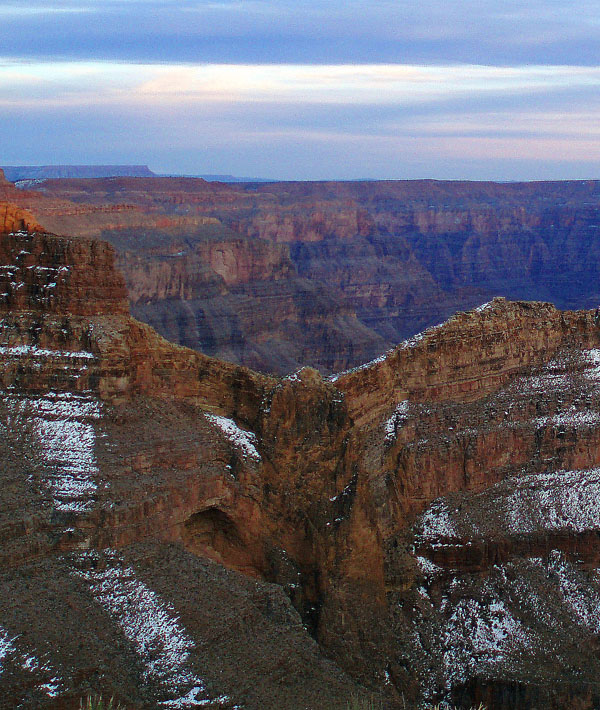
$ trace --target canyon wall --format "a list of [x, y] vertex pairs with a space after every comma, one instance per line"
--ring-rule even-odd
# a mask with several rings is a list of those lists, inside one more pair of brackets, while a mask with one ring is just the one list
[[119, 253], [119, 267], [125, 275], [133, 313], [169, 339], [209, 354], [265, 371], [284, 374], [305, 365], [315, 366], [325, 374], [343, 370], [371, 359], [411, 335], [494, 297], [549, 301], [561, 308], [592, 308], [600, 301], [598, 264], [600, 253], [600, 189], [598, 181], [508, 184], [420, 181], [224, 184], [189, 178], [115, 178], [92, 180], [46, 180], [31, 186], [36, 191], [12, 190], [9, 195], [54, 232], [102, 237], [114, 243]]
[[[23, 231], [0, 236], [0, 251], [7, 295], [0, 316], [0, 448], [3, 460], [0, 514], [0, 576], [3, 594], [0, 616], [0, 696], [9, 704], [71, 710], [88, 691], [104, 692], [133, 708], [213, 706], [227, 708], [345, 707], [352, 695], [374, 695], [392, 709], [447, 699], [466, 707], [483, 699], [491, 710], [575, 705], [591, 710], [600, 700], [592, 681], [600, 669], [598, 650], [598, 486], [600, 402], [600, 329], [597, 311], [561, 312], [549, 304], [495, 300], [403, 343], [372, 363], [327, 380], [310, 367], [284, 378], [267, 376], [170, 343], [127, 314], [126, 293], [113, 248], [104, 242]], [[214, 289], [254, 279], [251, 263], [228, 258], [219, 239], [194, 244], [218, 279]], [[279, 241], [268, 250], [270, 277], [285, 279], [290, 265]]]

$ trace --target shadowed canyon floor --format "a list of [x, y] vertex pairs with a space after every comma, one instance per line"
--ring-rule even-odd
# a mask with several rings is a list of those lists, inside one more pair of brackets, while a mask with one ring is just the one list
[[417, 181], [242, 184], [234, 185], [179, 178], [115, 178], [91, 180], [75, 179], [32, 181], [26, 190], [17, 190], [9, 183], [0, 184], [0, 196], [32, 211], [38, 221], [55, 233], [100, 236], [117, 246], [119, 266], [126, 278], [132, 314], [172, 341], [262, 371], [284, 374], [309, 364], [327, 375], [369, 360], [407, 337], [450, 316], [496, 297], [549, 301], [561, 308], [591, 308], [600, 302], [598, 265], [600, 261], [600, 182], [592, 181], [511, 184]]
[[375, 692], [388, 708], [416, 707], [445, 698], [463, 707], [483, 700], [491, 710], [577, 707], [590, 710], [600, 703], [600, 555], [596, 547], [600, 526], [600, 322], [597, 311], [559, 311], [549, 304], [494, 300], [405, 341], [371, 363], [326, 379], [310, 367], [284, 378], [267, 376], [170, 343], [128, 315], [126, 288], [110, 245], [97, 240], [46, 235], [24, 211], [6, 205], [0, 245], [0, 477], [0, 707], [72, 709], [89, 690], [115, 696], [130, 708], [344, 708], [353, 693]]

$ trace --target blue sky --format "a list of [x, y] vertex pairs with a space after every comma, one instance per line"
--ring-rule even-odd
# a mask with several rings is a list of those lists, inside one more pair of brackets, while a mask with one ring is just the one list
[[228, 173], [287, 179], [397, 178], [544, 179], [600, 177], [600, 15], [598, 2], [487, 0], [356, 1], [218, 0], [211, 2], [176, 0], [22, 0], [0, 3], [0, 130], [3, 137], [0, 164], [91, 163], [148, 163], [156, 172]]

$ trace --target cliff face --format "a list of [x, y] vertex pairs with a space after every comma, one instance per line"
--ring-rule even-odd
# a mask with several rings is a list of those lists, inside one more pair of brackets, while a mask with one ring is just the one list
[[125, 276], [133, 315], [155, 326], [161, 334], [171, 340], [204, 352], [263, 370], [293, 371], [317, 354], [328, 370], [342, 369], [359, 355], [367, 359], [378, 353], [385, 341], [361, 323], [339, 294], [333, 295], [330, 287], [300, 276], [293, 265], [287, 246], [244, 237], [225, 228], [217, 222], [204, 225], [183, 234], [178, 230], [144, 230], [143, 237], [134, 230], [104, 231], [120, 252], [119, 265]]
[[[0, 233], [7, 233], [22, 230], [31, 230], [38, 229], [39, 227], [32, 215], [26, 211], [9, 202], [4, 202], [0, 204]], [[16, 192], [11, 184], [6, 179], [3, 171], [0, 168], [0, 192], [7, 191], [12, 192]]]
[[[327, 381], [309, 367], [280, 380], [173, 345], [127, 315], [123, 282], [114, 270], [114, 252], [107, 244], [26, 232], [1, 235], [2, 261], [15, 297], [3, 306], [0, 335], [0, 454], [0, 576], [4, 601], [0, 609], [0, 695], [13, 706], [75, 708], [86, 691], [114, 695], [129, 707], [196, 706], [263, 708], [344, 707], [361, 682], [384, 699], [386, 708], [445, 698], [465, 705], [484, 700], [490, 708], [595, 707], [599, 700], [593, 684], [600, 667], [596, 641], [600, 600], [597, 576], [598, 495], [600, 329], [596, 312], [560, 312], [548, 304], [509, 303], [501, 298], [398, 346], [383, 359]], [[249, 272], [237, 268], [220, 274], [224, 288], [243, 281]], [[285, 260], [273, 261], [273, 275], [285, 275]]]
[[122, 315], [128, 313], [126, 288], [122, 278], [114, 269], [114, 252], [109, 246], [101, 242], [90, 240], [58, 238], [51, 235], [21, 230], [16, 232], [0, 234], [0, 259], [3, 263], [0, 272], [0, 286], [3, 292], [0, 298], [0, 312], [15, 311], [35, 311], [42, 310], [46, 313], [71, 313], [75, 315]]
[[[249, 371], [167, 343], [148, 327], [128, 318], [123, 281], [114, 270], [112, 248], [105, 243], [61, 238], [46, 233], [21, 233], [1, 235], [3, 268], [10, 271], [14, 292], [27, 294], [11, 300], [2, 313], [0, 336], [0, 448], [2, 456], [0, 575], [3, 595], [0, 623], [0, 695], [7, 706], [77, 708], [82, 694], [94, 690], [119, 697], [128, 707], [197, 706], [295, 707], [298, 699], [309, 707], [325, 700], [342, 709], [352, 692], [361, 692], [344, 672], [323, 657], [281, 588], [267, 584], [278, 522], [261, 505], [263, 490], [262, 460], [252, 428], [258, 429], [263, 401], [276, 382]], [[210, 559], [247, 572], [250, 579], [219, 566]], [[62, 268], [70, 272], [51, 282]]]
[[[549, 301], [561, 308], [591, 308], [600, 301], [598, 286], [600, 186], [596, 181], [509, 184], [420, 181], [321, 183], [221, 184], [182, 178], [114, 178], [94, 180], [47, 180], [31, 186], [35, 191], [17, 191], [17, 202], [55, 232], [108, 238], [119, 250], [119, 267], [125, 272], [133, 313], [170, 339], [212, 355], [271, 372], [286, 373], [308, 363], [327, 374], [363, 363], [418, 331], [495, 297]], [[279, 319], [269, 317], [272, 312], [282, 313]]]
[[591, 347], [596, 338], [600, 315], [593, 311], [559, 312], [550, 303], [510, 303], [499, 297], [467, 313], [459, 313], [440, 326], [433, 327], [404, 342], [373, 362], [332, 377], [337, 386], [347, 393], [351, 414], [360, 423], [375, 419], [395, 402], [406, 400], [424, 402], [449, 400], [463, 402], [481, 399], [507, 382], [522, 368], [538, 365], [552, 356], [567, 336], [581, 347]]

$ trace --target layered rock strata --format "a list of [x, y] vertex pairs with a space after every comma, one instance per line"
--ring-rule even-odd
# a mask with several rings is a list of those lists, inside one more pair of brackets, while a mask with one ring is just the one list
[[[233, 185], [178, 178], [117, 178], [101, 180], [46, 180], [31, 186], [35, 191], [18, 191], [15, 199], [54, 231], [106, 237], [118, 248], [134, 314], [160, 331], [163, 336], [211, 355], [282, 375], [308, 363], [327, 374], [367, 361], [412, 334], [496, 296], [549, 301], [562, 308], [594, 308], [599, 301], [598, 278], [600, 187], [597, 181], [509, 184], [419, 181], [240, 184]], [[230, 280], [233, 271], [242, 278]]]
[[[339, 668], [323, 658], [282, 589], [267, 583], [272, 544], [259, 502], [263, 492], [257, 476], [263, 465], [248, 424], [256, 425], [265, 392], [274, 387], [272, 380], [167, 343], [149, 328], [128, 318], [123, 280], [113, 268], [114, 252], [106, 243], [61, 238], [46, 234], [18, 232], [0, 235], [3, 266], [16, 297], [5, 301], [1, 320], [0, 345], [2, 483], [1, 530], [0, 707], [76, 708], [87, 691], [114, 695], [129, 707], [295, 707], [297, 702], [313, 707], [323, 699], [342, 709], [352, 693], [362, 692]], [[210, 558], [244, 571], [248, 576], [226, 571]]]
[[0, 610], [0, 694], [10, 706], [76, 708], [86, 692], [104, 692], [131, 707], [345, 708], [352, 694], [374, 692], [390, 709], [446, 699], [466, 707], [483, 699], [489, 708], [595, 707], [600, 699], [592, 680], [599, 671], [597, 605], [598, 464], [600, 329], [597, 312], [561, 312], [550, 306], [497, 299], [396, 347], [380, 360], [327, 380], [310, 367], [284, 378], [269, 377], [171, 344], [126, 314], [124, 283], [114, 269], [114, 251], [104, 243], [19, 232], [0, 237], [7, 294], [1, 316], [0, 349], [2, 485], [0, 489], [0, 553], [3, 600]]

